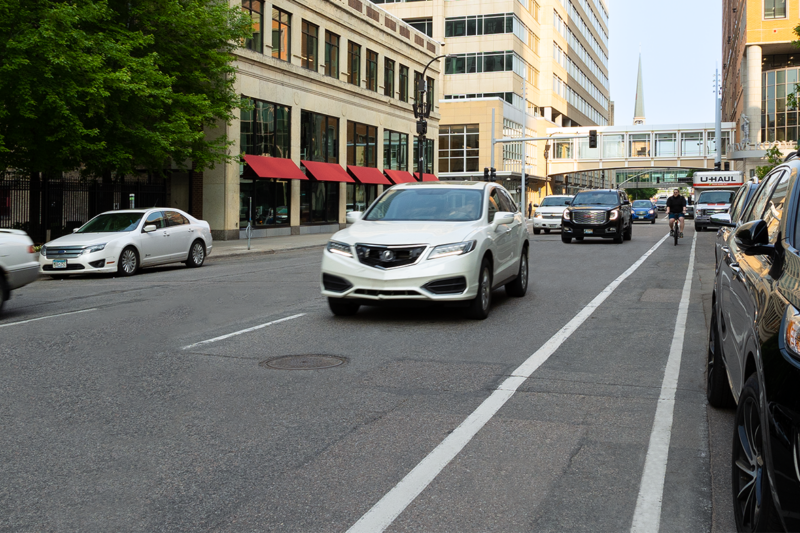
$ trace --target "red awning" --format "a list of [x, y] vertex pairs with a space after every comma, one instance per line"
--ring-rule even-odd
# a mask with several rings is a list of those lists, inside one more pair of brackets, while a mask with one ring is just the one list
[[355, 181], [339, 164], [302, 160], [301, 162], [307, 169], [309, 174], [318, 181], [339, 182], [345, 182], [354, 183]]
[[438, 179], [435, 175], [431, 174], [424, 173], [423, 176], [423, 182], [434, 181], [439, 181]]
[[378, 169], [351, 165], [348, 166], [348, 170], [352, 176], [356, 178], [357, 181], [363, 184], [370, 184], [393, 185]]
[[289, 159], [250, 155], [244, 155], [243, 157], [246, 163], [255, 174], [261, 178], [292, 179], [306, 180], [308, 179], [302, 171]]
[[391, 181], [395, 184], [417, 182], [416, 178], [409, 173], [405, 171], [391, 170], [384, 170], [385, 173]]

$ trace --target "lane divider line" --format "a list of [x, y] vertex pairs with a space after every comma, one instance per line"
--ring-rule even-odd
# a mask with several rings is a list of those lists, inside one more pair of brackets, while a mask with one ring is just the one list
[[0, 328], [14, 326], [47, 319], [60, 317], [77, 314], [89, 312], [98, 310], [95, 308], [91, 308], [82, 310], [52, 315], [14, 322], [2, 324], [0, 324]]
[[662, 238], [621, 275], [613, 281], [573, 318], [523, 363], [474, 411], [447, 437], [349, 529], [347, 533], [374, 533], [384, 531], [440, 473], [515, 393], [522, 383], [546, 361], [593, 313], [614, 291], [621, 283], [636, 271], [647, 258], [651, 255], [665, 242], [669, 235]]
[[187, 350], [199, 346], [212, 343], [246, 333], [254, 331], [276, 324], [298, 318], [304, 316], [305, 313], [298, 314], [283, 318], [259, 325], [234, 332], [224, 335], [185, 346], [180, 349]]
[[697, 233], [695, 233], [689, 258], [689, 263], [675, 324], [674, 332], [656, 411], [631, 528], [631, 533], [659, 532], [664, 487], [674, 414], [675, 398], [680, 370], [691, 292]]

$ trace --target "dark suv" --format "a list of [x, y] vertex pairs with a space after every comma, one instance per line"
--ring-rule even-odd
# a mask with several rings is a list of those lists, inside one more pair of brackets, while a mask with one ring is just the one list
[[625, 192], [610, 189], [579, 192], [573, 199], [569, 207], [564, 211], [562, 223], [562, 242], [570, 243], [573, 237], [580, 242], [586, 237], [612, 238], [616, 243], [621, 243], [625, 240], [630, 240], [632, 236], [632, 223], [631, 204]]
[[720, 252], [712, 297], [707, 364], [707, 397], [710, 404], [719, 407], [736, 405], [731, 465], [734, 514], [739, 531], [800, 531], [800, 353], [800, 184], [797, 179], [800, 161], [795, 158], [775, 168], [761, 183], [736, 224], [725, 215], [712, 215], [712, 223], [733, 228]]

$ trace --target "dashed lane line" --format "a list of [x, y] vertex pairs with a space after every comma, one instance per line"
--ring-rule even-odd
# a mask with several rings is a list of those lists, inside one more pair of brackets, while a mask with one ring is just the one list
[[276, 320], [256, 326], [248, 328], [210, 339], [202, 341], [189, 345], [183, 347], [182, 350], [186, 350], [203, 345], [212, 343], [236, 336], [261, 329], [269, 326], [301, 317], [305, 315], [305, 313], [298, 314]]
[[89, 312], [98, 310], [95, 308], [91, 308], [82, 310], [40, 317], [14, 322], [0, 324], [0, 328], [8, 327], [18, 325], [24, 324], [37, 321], [66, 316]]

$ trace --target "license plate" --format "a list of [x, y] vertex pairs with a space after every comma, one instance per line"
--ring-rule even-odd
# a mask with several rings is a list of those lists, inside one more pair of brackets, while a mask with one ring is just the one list
[[54, 259], [52, 265], [54, 269], [66, 269], [67, 267], [67, 260], [65, 259], [56, 259], [55, 261]]
[[585, 229], [584, 232], [586, 234], [592, 234], [593, 232], [593, 230], [591, 229]]
[[646, 216], [644, 215], [638, 215], [636, 216], [640, 219], [642, 219]]

